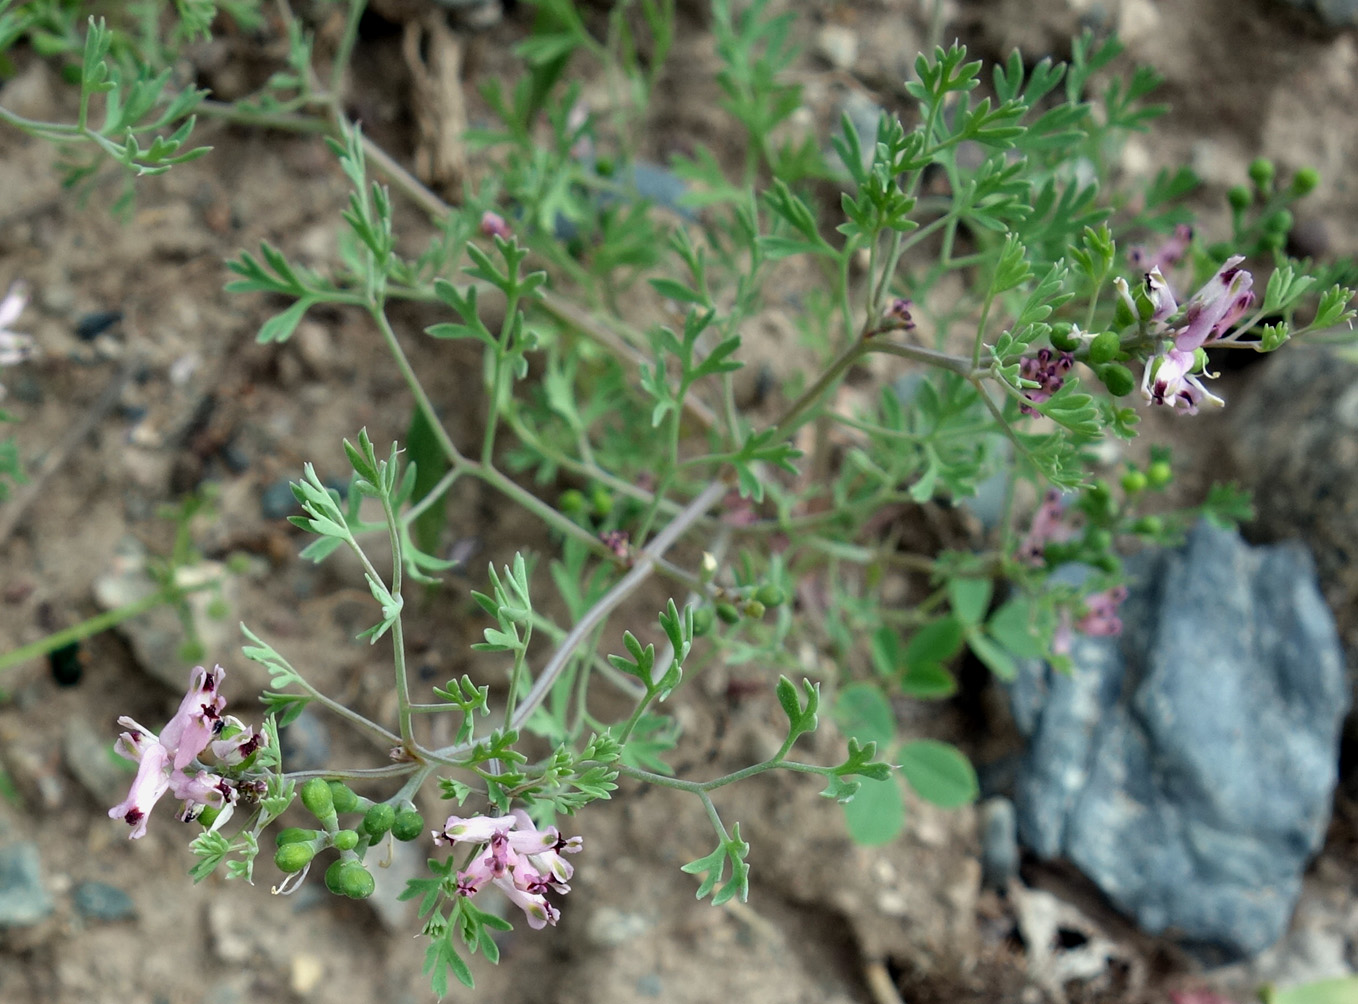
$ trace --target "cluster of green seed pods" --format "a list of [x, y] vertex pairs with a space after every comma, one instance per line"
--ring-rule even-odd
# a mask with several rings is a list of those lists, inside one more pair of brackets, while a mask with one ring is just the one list
[[[275, 865], [283, 872], [293, 874], [307, 868], [319, 852], [332, 847], [340, 853], [325, 871], [325, 884], [333, 893], [355, 899], [367, 898], [374, 890], [374, 877], [362, 862], [366, 851], [390, 833], [396, 840], [409, 841], [418, 838], [424, 829], [424, 817], [410, 805], [399, 809], [389, 803], [377, 803], [358, 795], [342, 782], [313, 777], [303, 784], [299, 794], [301, 803], [319, 822], [320, 828], [288, 827], [276, 835]], [[341, 827], [339, 816], [361, 814], [361, 818], [352, 827]]]

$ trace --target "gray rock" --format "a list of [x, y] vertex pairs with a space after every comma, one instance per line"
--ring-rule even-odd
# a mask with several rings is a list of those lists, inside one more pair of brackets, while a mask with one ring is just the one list
[[1283, 0], [1289, 6], [1305, 10], [1315, 14], [1327, 25], [1333, 27], [1340, 27], [1358, 25], [1358, 0]]
[[39, 850], [36, 843], [26, 841], [0, 849], [0, 928], [27, 927], [37, 924], [52, 912], [52, 901], [43, 886]]
[[1019, 848], [1017, 840], [1015, 807], [1011, 799], [993, 796], [980, 805], [980, 818], [982, 881], [983, 887], [1003, 891], [1018, 874]]
[[1010, 693], [1016, 720], [1030, 740], [1015, 789], [1020, 841], [1043, 857], [1071, 859], [1123, 911], [1152, 933], [1169, 932], [1208, 959], [1225, 960], [1257, 955], [1282, 935], [1297, 898], [1305, 862], [1321, 848], [1336, 780], [1339, 727], [1349, 701], [1342, 656], [1331, 615], [1319, 594], [1310, 557], [1293, 544], [1251, 549], [1235, 534], [1203, 523], [1194, 529], [1184, 550], [1142, 554], [1128, 563], [1130, 594], [1122, 609], [1124, 632], [1118, 639], [1077, 638], [1072, 653], [1077, 670], [1068, 677], [1036, 665], [1025, 666]]
[[77, 884], [72, 893], [72, 899], [76, 910], [83, 916], [90, 919], [105, 921], [114, 921], [129, 918], [135, 915], [135, 907], [131, 898], [127, 893], [117, 887], [100, 882], [88, 881]]

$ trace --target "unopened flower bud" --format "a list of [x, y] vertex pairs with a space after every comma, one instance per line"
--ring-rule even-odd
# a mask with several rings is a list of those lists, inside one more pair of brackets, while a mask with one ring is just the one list
[[362, 823], [362, 827], [369, 836], [375, 839], [381, 837], [391, 829], [396, 817], [396, 812], [390, 804], [380, 803], [369, 808], [365, 814]]
[[397, 840], [408, 841], [416, 839], [424, 832], [424, 821], [422, 815], [417, 811], [411, 809], [397, 813], [390, 831]]
[[485, 211], [482, 216], [480, 223], [480, 231], [485, 236], [507, 240], [511, 240], [512, 234], [503, 217], [492, 211]]

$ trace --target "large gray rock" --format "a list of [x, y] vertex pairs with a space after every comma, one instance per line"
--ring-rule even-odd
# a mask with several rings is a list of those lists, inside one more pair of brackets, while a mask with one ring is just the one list
[[1307, 861], [1321, 846], [1336, 781], [1339, 731], [1349, 696], [1339, 641], [1306, 552], [1293, 544], [1251, 549], [1235, 534], [1202, 523], [1181, 551], [1142, 554], [1129, 563], [1130, 594], [1122, 609], [1124, 633], [1116, 639], [1078, 637], [1072, 652], [1078, 670], [1066, 677], [1038, 664], [1025, 667], [1010, 692], [1016, 718], [1030, 741], [1015, 789], [1020, 840], [1042, 857], [1072, 860], [1123, 911], [1152, 933], [1169, 932], [1203, 955], [1221, 960], [1246, 957], [1264, 950], [1284, 933]]

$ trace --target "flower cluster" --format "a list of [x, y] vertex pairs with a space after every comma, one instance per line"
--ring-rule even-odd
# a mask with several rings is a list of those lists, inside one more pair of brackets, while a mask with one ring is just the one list
[[[31, 336], [9, 330], [9, 326], [18, 319], [27, 304], [28, 298], [26, 287], [21, 283], [14, 283], [0, 304], [0, 366], [13, 365], [26, 359], [32, 354], [34, 345]], [[5, 396], [4, 387], [0, 384], [0, 400]]]
[[1072, 625], [1069, 611], [1062, 610], [1061, 619], [1054, 636], [1052, 649], [1055, 653], [1064, 655], [1069, 653], [1073, 638], [1072, 629], [1088, 636], [1109, 637], [1120, 635], [1124, 626], [1118, 614], [1118, 609], [1128, 594], [1126, 587], [1119, 585], [1084, 598], [1083, 614]]
[[206, 809], [218, 810], [213, 829], [227, 820], [240, 796], [240, 782], [202, 765], [197, 759], [209, 750], [219, 769], [243, 765], [264, 743], [263, 735], [244, 726], [237, 718], [221, 716], [226, 702], [219, 689], [225, 671], [219, 665], [210, 671], [198, 666], [192, 673], [190, 688], [170, 722], [157, 735], [127, 716], [120, 717], [117, 722], [127, 729], [116, 742], [114, 751], [139, 765], [128, 797], [109, 811], [109, 817], [127, 822], [132, 828], [130, 839], [145, 836], [148, 817], [155, 804], [168, 791], [184, 804], [179, 818], [186, 821], [198, 818]]
[[1074, 531], [1065, 519], [1066, 501], [1059, 489], [1052, 488], [1047, 491], [1043, 501], [1035, 513], [1030, 530], [1019, 546], [1018, 559], [1031, 566], [1042, 566], [1045, 562], [1045, 548], [1049, 542], [1060, 543], [1070, 539]]
[[[1034, 356], [1023, 357], [1020, 362], [1020, 375], [1023, 379], [1035, 382], [1039, 386], [1024, 390], [1024, 396], [1035, 405], [1047, 401], [1063, 386], [1065, 377], [1074, 364], [1074, 356], [1069, 352], [1059, 352], [1049, 348], [1043, 348]], [[1030, 415], [1039, 414], [1035, 409], [1026, 404], [1020, 406], [1023, 414]]]
[[[1163, 339], [1160, 349], [1146, 362], [1142, 382], [1142, 394], [1149, 401], [1194, 415], [1203, 401], [1218, 405], [1225, 403], [1205, 389], [1197, 374], [1204, 371], [1205, 357], [1200, 351], [1208, 344], [1228, 340], [1228, 333], [1254, 302], [1251, 273], [1240, 268], [1244, 256], [1231, 256], [1187, 304], [1175, 327], [1169, 323], [1179, 309], [1174, 296], [1157, 265], [1146, 273], [1144, 291], [1151, 308], [1150, 331]], [[1119, 295], [1135, 316], [1137, 308], [1125, 281], [1119, 279], [1116, 284]]]
[[576, 853], [582, 849], [582, 837], [563, 838], [555, 827], [534, 828], [526, 812], [515, 810], [508, 815], [499, 817], [478, 816], [469, 818], [450, 816], [442, 830], [433, 831], [434, 844], [451, 846], [460, 843], [478, 845], [478, 850], [465, 868], [457, 873], [457, 890], [460, 895], [472, 897], [488, 884], [494, 884], [524, 913], [531, 928], [540, 929], [549, 924], [555, 925], [560, 915], [559, 910], [547, 901], [545, 894], [549, 890], [562, 894], [569, 892], [569, 883], [574, 867], [562, 857], [562, 853]]

